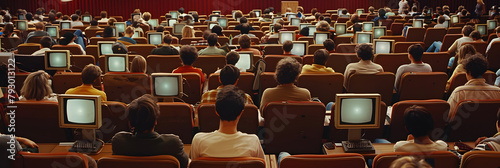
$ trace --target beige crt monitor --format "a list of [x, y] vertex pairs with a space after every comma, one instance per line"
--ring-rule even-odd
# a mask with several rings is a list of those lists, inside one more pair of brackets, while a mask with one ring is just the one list
[[368, 32], [373, 30], [374, 24], [374, 22], [363, 22], [362, 25], [362, 29], [364, 32]]
[[183, 93], [183, 81], [182, 74], [178, 73], [152, 73], [150, 77], [151, 85], [151, 92], [154, 97], [161, 98], [178, 98], [182, 97]]
[[158, 45], [162, 44], [163, 40], [163, 32], [151, 32], [147, 34], [148, 45], [149, 44]]
[[255, 10], [251, 10], [256, 14], [256, 17], [261, 17], [262, 11], [261, 9], [253, 9]]
[[363, 43], [372, 43], [373, 39], [373, 35], [372, 32], [357, 32], [354, 36], [354, 43], [362, 44]]
[[314, 32], [314, 34], [313, 38], [314, 44], [323, 44], [324, 41], [328, 39], [329, 39], [330, 33], [331, 32]]
[[381, 39], [374, 39], [373, 42], [374, 54], [383, 54], [394, 53], [395, 40]]
[[498, 24], [497, 20], [487, 20], [488, 30], [494, 30], [497, 26], [498, 28]]
[[347, 27], [346, 23], [335, 23], [334, 26], [335, 31], [336, 35], [346, 34], [347, 30], [346, 31]]
[[178, 19], [178, 15], [179, 15], [178, 11], [169, 11], [169, 13], [171, 16], [171, 18]]
[[26, 20], [17, 20], [16, 19], [15, 24], [17, 30], [26, 31], [28, 30], [28, 24]]
[[242, 51], [237, 53], [240, 55], [240, 59], [238, 61], [235, 65], [237, 68], [241, 69], [245, 69], [247, 71], [252, 71], [254, 67], [253, 64], [254, 53], [251, 51]]
[[373, 31], [372, 29], [374, 39], [377, 39], [381, 37], [381, 36], [385, 36], [387, 33], [387, 27], [385, 26], [380, 26], [376, 27], [373, 27]]
[[412, 19], [412, 27], [421, 28], [423, 28], [424, 24], [424, 19]]
[[51, 37], [57, 39], [59, 39], [59, 27], [57, 26], [45, 26], [45, 30], [50, 36]]
[[487, 24], [475, 24], [475, 30], [480, 31], [478, 32], [482, 35], [487, 35], [488, 31]]
[[293, 45], [293, 47], [291, 51], [292, 56], [293, 55], [297, 55], [302, 56], [307, 55], [308, 51], [308, 43], [310, 42], [306, 41], [292, 41]]
[[294, 41], [295, 39], [295, 31], [280, 31], [279, 34], [279, 43], [282, 44], [286, 41]]
[[126, 28], [126, 22], [114, 22], [114, 27], [116, 28], [116, 32], [119, 33], [124, 33]]
[[115, 42], [111, 41], [98, 41], [98, 46], [97, 44], [98, 50], [98, 56], [100, 56], [110, 54], [114, 54], [113, 49], [112, 51], [112, 47]]
[[455, 24], [453, 23], [459, 23], [460, 21], [460, 16], [458, 15], [452, 15], [450, 21], [451, 19], [451, 23]]
[[176, 35], [182, 35], [182, 30], [186, 24], [184, 23], [175, 23], [173, 26], [173, 33], [171, 34]]
[[81, 18], [82, 22], [88, 22], [92, 21], [92, 16], [90, 15], [82, 15]]
[[61, 30], [66, 29], [71, 29], [72, 28], [71, 25], [71, 21], [60, 21], [60, 26]]
[[221, 13], [222, 15], [221, 10], [214, 10], [213, 9], [212, 14], [221, 15]]
[[362, 16], [360, 15], [364, 13], [364, 9], [362, 8], [358, 9], [357, 8], [356, 13], [359, 15], [357, 16]]
[[305, 27], [309, 27], [308, 26], [313, 24], [310, 23], [300, 23], [299, 26], [299, 30], [301, 30]]
[[112, 72], [129, 72], [129, 58], [127, 54], [107, 54], [109, 55], [104, 55], [105, 57], [105, 73]]
[[45, 70], [69, 70], [71, 65], [70, 64], [70, 51], [68, 50], [50, 50], [45, 52], [44, 60]]

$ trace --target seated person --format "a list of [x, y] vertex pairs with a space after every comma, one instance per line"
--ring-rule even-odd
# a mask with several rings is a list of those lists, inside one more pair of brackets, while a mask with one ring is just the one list
[[[39, 22], [34, 24], [35, 26], [35, 31], [33, 31], [28, 34], [26, 39], [24, 43], [28, 43], [29, 39], [32, 37], [48, 36], [50, 37], [49, 33], [45, 31], [45, 25], [41, 22]], [[56, 44], [56, 42], [55, 40], [51, 40], [52, 44]]]
[[184, 26], [182, 30], [182, 38], [191, 38], [195, 37], [195, 32], [193, 28], [189, 26]]
[[216, 26], [213, 26], [211, 31], [212, 33], [216, 33], [219, 37], [225, 37], [225, 36], [222, 32], [222, 27], [218, 25], [214, 25]]
[[465, 85], [456, 88], [449, 97], [448, 102], [450, 105], [450, 109], [449, 118], [451, 119], [457, 105], [461, 101], [469, 99], [478, 100], [487, 100], [500, 99], [500, 88], [498, 87], [487, 84], [485, 79], [482, 76], [487, 70], [488, 63], [485, 57], [480, 54], [476, 54], [469, 57], [462, 62], [465, 70], [468, 81]]
[[446, 20], [444, 16], [439, 16], [437, 20], [438, 21], [436, 25], [435, 24], [434, 28], [446, 28], [444, 24], [444, 23]]
[[49, 74], [42, 70], [39, 70], [39, 71], [31, 73], [27, 76], [20, 91], [21, 92], [21, 96], [19, 98], [20, 101], [26, 101], [30, 100], [39, 101], [53, 101], [57, 102], [57, 95], [52, 91], [51, 87], [51, 83], [49, 83], [50, 78], [51, 78]]
[[379, 22], [377, 21], [387, 19], [386, 12], [383, 8], [380, 8], [378, 12], [378, 17], [376, 17], [370, 21], [374, 22], [375, 27], [376, 26], [379, 26]]
[[492, 39], [490, 43], [489, 42], [488, 46], [486, 50], [486, 54], [488, 52], [494, 42], [499, 41], [500, 41], [500, 26], [495, 29], [495, 30], [497, 37], [497, 38]]
[[408, 64], [402, 65], [398, 68], [396, 73], [395, 76], [396, 77], [395, 81], [394, 88], [399, 89], [399, 85], [403, 74], [409, 72], [432, 72], [432, 69], [430, 65], [426, 63], [423, 63], [421, 59], [424, 51], [423, 47], [419, 44], [414, 44], [408, 48], [408, 58], [411, 62], [411, 64]]
[[482, 40], [480, 32], [477, 30], [473, 30], [475, 31], [472, 31], [470, 35], [468, 36], [473, 39], [473, 42], [483, 42], [483, 40]]
[[190, 158], [194, 160], [201, 157], [256, 157], [264, 159], [264, 152], [257, 135], [243, 133], [237, 130], [237, 126], [243, 110], [245, 106], [245, 93], [233, 85], [224, 86], [217, 94], [215, 104], [216, 112], [220, 118], [219, 129], [210, 133], [197, 133], [194, 137], [191, 145]]
[[302, 73], [331, 73], [335, 72], [332, 68], [328, 67], [325, 66], [328, 59], [329, 55], [328, 51], [324, 49], [319, 49], [314, 53], [314, 57], [313, 59], [314, 63], [311, 65], [304, 65], [302, 69]]
[[218, 43], [218, 35], [214, 33], [208, 33], [208, 37], [207, 40], [208, 44], [207, 48], [203, 49], [198, 52], [199, 55], [226, 55], [226, 52], [222, 49], [217, 48], [216, 46]]
[[76, 26], [84, 26], [83, 22], [80, 21], [80, 16], [75, 14], [71, 15], [71, 21], [72, 19], [71, 26], [72, 28]]
[[408, 156], [404, 156], [393, 161], [390, 168], [432, 168], [424, 159], [416, 158], [418, 157]]
[[125, 29], [124, 36], [117, 39], [117, 41], [122, 43], [126, 45], [138, 44], [137, 43], [133, 38], [132, 38], [134, 34], [134, 28], [133, 28], [129, 26]]
[[267, 33], [266, 35], [261, 38], [262, 43], [267, 43], [270, 38], [278, 38], [279, 36], [279, 30], [283, 29], [282, 28], [282, 25], [280, 23], [276, 23], [275, 25], [274, 23], [274, 31], [272, 32]]
[[128, 50], [126, 46], [122, 43], [120, 42], [115, 42], [112, 46], [113, 55], [114, 54], [128, 54]]
[[162, 47], [160, 47], [156, 48], [151, 51], [150, 55], [179, 55], [179, 53], [178, 48], [175, 47], [171, 45], [173, 39], [172, 35], [168, 34], [163, 37], [163, 43]]
[[101, 19], [97, 22], [102, 23], [107, 23], [109, 19], [107, 17], [107, 11], [101, 11], [100, 13]]
[[202, 86], [205, 81], [205, 76], [203, 72], [202, 73], [202, 69], [193, 67], [192, 65], [196, 60], [198, 58], [198, 54], [196, 48], [192, 46], [185, 45], [181, 47], [180, 52], [180, 57], [182, 61], [182, 66], [179, 67], [172, 71], [174, 72], [171, 73], [198, 73], [200, 76]]
[[471, 26], [469, 25], [465, 25], [462, 30], [463, 36], [455, 41], [449, 48], [447, 52], [451, 55], [454, 56], [456, 51], [461, 47], [463, 43], [468, 42], [472, 42], [473, 40], [473, 39], [469, 37], [473, 30], [475, 29]]
[[89, 26], [84, 30], [95, 29], [101, 29], [98, 25], [98, 21], [96, 20], [91, 20], [90, 22], [90, 26]]
[[169, 155], [174, 156], [179, 162], [181, 168], [186, 168], [189, 160], [187, 155], [184, 151], [183, 144], [179, 137], [173, 134], [160, 134], [154, 131], [157, 124], [157, 120], [160, 115], [157, 103], [154, 97], [148, 94], [146, 94], [132, 101], [127, 107], [126, 112], [128, 115], [129, 124], [131, 128], [131, 132], [122, 131], [115, 134], [111, 140], [113, 155], [142, 156]]
[[[239, 53], [235, 51], [231, 51], [226, 54], [226, 65], [231, 65], [235, 66], [238, 61], [239, 61], [240, 57]], [[240, 69], [240, 72], [246, 72], [246, 69]], [[221, 69], [218, 69], [218, 70], [213, 73], [220, 73]]]
[[244, 27], [243, 25], [247, 23], [248, 26], [248, 19], [245, 17], [241, 17], [240, 20], [240, 24], [236, 26], [235, 26], [234, 30], [240, 30], [241, 32], [241, 34], [249, 34], [247, 33], [243, 33], [245, 32], [249, 32], [251, 30], [255, 30], [254, 28], [250, 26]]
[[349, 77], [354, 74], [375, 74], [380, 72], [384, 72], [383, 68], [381, 65], [374, 63], [371, 61], [374, 55], [372, 46], [368, 44], [361, 44], [356, 46], [355, 50], [359, 59], [361, 59], [359, 62], [355, 63], [351, 63], [347, 65], [344, 74], [344, 86], [347, 86]]
[[333, 40], [331, 39], [326, 39], [323, 43], [323, 45], [328, 52], [329, 53], [334, 53], [335, 51], [335, 44]]
[[317, 26], [316, 27], [316, 31], [322, 32], [326, 32], [330, 30], [330, 24], [329, 26], [328, 22], [324, 21], [319, 21]]
[[79, 47], [81, 51], [81, 53], [71, 53], [74, 55], [85, 55], [86, 53], [82, 46], [74, 42], [78, 37], [76, 35], [71, 32], [65, 32], [65, 33], [61, 39], [59, 40], [59, 44], [62, 45], [75, 45]]
[[73, 88], [68, 89], [65, 94], [69, 94], [88, 95], [100, 95], [102, 101], [107, 101], [106, 93], [97, 89], [93, 87], [93, 83], [100, 78], [102, 73], [101, 69], [98, 66], [92, 64], [86, 65], [82, 71], [82, 80], [83, 84], [80, 86]]
[[131, 66], [130, 69], [131, 74], [132, 73], [146, 73], [147, 69], [147, 64], [146, 59], [142, 56], [139, 55], [133, 58]]
[[300, 37], [305, 37], [309, 36], [309, 27], [304, 27], [300, 30], [299, 35], [298, 33], [295, 38], [296, 42]]
[[292, 48], [293, 50], [293, 45], [292, 41], [287, 40], [287, 41], [284, 42], [282, 46], [283, 51], [283, 55], [286, 56], [295, 56], [297, 55], [292, 55], [291, 52]]
[[477, 52], [475, 48], [470, 44], [465, 44], [467, 45], [463, 45], [458, 51], [458, 53], [456, 57], [458, 57], [457, 60], [458, 65], [455, 68], [447, 83], [446, 91], [447, 90], [449, 89], [449, 85], [451, 81], [454, 77], [456, 75], [459, 73], [466, 73], [466, 71], [464, 68], [463, 61], [469, 57], [476, 54]]
[[52, 38], [48, 36], [45, 36], [40, 39], [41, 49], [36, 51], [30, 55], [35, 56], [41, 56], [45, 55], [45, 51], [50, 51], [50, 50], [52, 46]]
[[238, 44], [240, 45], [240, 49], [235, 50], [238, 51], [251, 51], [255, 54], [253, 55], [263, 55], [263, 54], [260, 50], [253, 48], [249, 47], [251, 46], [251, 40], [249, 36], [247, 35], [241, 35], [238, 40]]
[[208, 37], [211, 33], [211, 31], [209, 30], [205, 30], [203, 33], [202, 39], [203, 37], [203, 39], [198, 41], [196, 44], [192, 44], [190, 45], [197, 46], [207, 46], [208, 44], [207, 39], [208, 41]]
[[280, 60], [276, 67], [275, 74], [275, 78], [279, 85], [273, 88], [268, 88], [263, 92], [260, 107], [261, 115], [264, 108], [269, 102], [278, 101], [310, 101], [311, 99], [310, 93], [307, 89], [298, 87], [294, 84], [298, 77], [301, 71], [301, 65], [296, 59], [289, 57]]
[[[217, 93], [221, 91], [224, 86], [231, 85], [236, 85], [237, 82], [240, 75], [240, 70], [236, 67], [234, 65], [228, 64], [220, 70], [219, 81], [223, 84], [216, 89], [205, 92], [202, 96], [201, 104], [202, 103], [215, 103], [216, 99]], [[253, 104], [253, 102], [251, 96], [245, 93], [245, 103], [248, 104]]]
[[500, 118], [500, 110], [497, 114], [497, 121], [495, 125], [497, 129], [497, 133], [491, 137], [489, 138], [485, 137], [481, 137], [476, 140], [476, 146], [474, 150], [493, 151], [500, 151], [500, 122], [499, 124]]
[[[238, 38], [243, 35], [248, 35], [250, 37], [257, 37], [253, 34], [249, 33], [250, 30], [254, 30], [253, 27], [251, 27], [248, 23], [244, 23], [246, 24], [243, 24], [240, 30], [240, 34], [235, 36], [234, 37], [234, 38]], [[253, 29], [250, 29], [251, 28]]]
[[443, 151], [447, 151], [448, 147], [447, 143], [441, 140], [433, 141], [429, 138], [429, 135], [434, 128], [434, 124], [433, 119], [431, 114], [425, 107], [419, 106], [414, 105], [414, 106], [407, 108], [404, 113], [404, 121], [406, 129], [410, 134], [407, 141], [398, 141], [394, 146], [394, 152], [422, 152]]

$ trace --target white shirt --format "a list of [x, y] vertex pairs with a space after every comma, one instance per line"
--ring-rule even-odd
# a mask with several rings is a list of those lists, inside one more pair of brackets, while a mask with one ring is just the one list
[[394, 146], [394, 151], [397, 152], [424, 152], [443, 151], [447, 151], [448, 149], [447, 143], [441, 140], [435, 141], [434, 143], [430, 144], [418, 144], [413, 142], [415, 141], [411, 140], [409, 141], [401, 141], [397, 142]]
[[190, 156], [191, 160], [201, 157], [225, 157], [223, 158], [232, 157], [256, 157], [264, 159], [264, 153], [259, 140], [257, 136], [253, 134], [248, 134], [240, 132], [233, 134], [228, 134], [222, 133], [217, 130], [210, 133], [197, 133], [192, 140]]
[[49, 51], [51, 49], [49, 48], [41, 48], [40, 50], [36, 51], [30, 55], [35, 56], [41, 56], [45, 55], [45, 51]]
[[84, 24], [80, 21], [72, 21], [71, 23], [71, 27], [78, 26], [84, 26]]
[[494, 38], [489, 44], [486, 50], [487, 53], [491, 47], [493, 43], [493, 42], [500, 41], [500, 37], [496, 38]]
[[360, 74], [375, 74], [380, 72], [384, 72], [383, 68], [381, 65], [374, 63], [373, 62], [369, 60], [366, 61], [362, 60], [361, 60], [357, 63], [351, 63], [347, 65], [344, 74], [344, 86], [347, 86], [350, 75], [359, 73]]
[[108, 22], [109, 19], [107, 18], [103, 18], [98, 21], [99, 22]]
[[432, 72], [432, 69], [430, 65], [426, 63], [418, 64], [413, 63], [409, 64], [402, 65], [398, 68], [395, 75], [396, 79], [395, 78], [395, 83], [394, 87], [397, 89], [399, 89], [399, 84], [401, 80], [402, 75], [407, 72]]
[[399, 5], [398, 13], [403, 13], [404, 6], [408, 5], [408, 1], [401, 1], [400, 0]]
[[487, 84], [485, 79], [484, 78], [481, 78], [477, 79], [472, 79], [468, 81], [465, 85], [458, 87], [454, 90], [447, 101], [450, 105], [449, 118], [451, 118], [454, 112], [457, 105], [460, 101], [467, 100], [487, 100], [500, 99], [500, 88], [496, 86], [494, 86]]

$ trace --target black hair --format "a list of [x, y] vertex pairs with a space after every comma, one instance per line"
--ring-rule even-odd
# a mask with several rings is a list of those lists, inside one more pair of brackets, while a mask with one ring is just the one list
[[314, 54], [314, 64], [325, 65], [325, 64], [327, 61], [329, 56], [329, 52], [327, 50], [323, 49], [321, 49], [317, 50]]
[[222, 27], [218, 25], [214, 25], [216, 26], [213, 26], [211, 32], [214, 33], [215, 33], [219, 36], [223, 36], [222, 29]]
[[417, 62], [421, 61], [423, 53], [424, 53], [424, 48], [419, 44], [415, 44], [411, 45], [408, 49], [408, 53], [413, 57], [414, 61], [418, 61]]
[[103, 37], [113, 37], [113, 31], [114, 31], [112, 27], [111, 26], [107, 26], [103, 31]]
[[277, 63], [275, 74], [274, 76], [276, 80], [279, 84], [287, 84], [294, 83], [297, 78], [297, 77], [301, 72], [302, 65], [295, 59], [290, 57], [287, 57], [282, 59]]
[[300, 30], [300, 35], [307, 36], [309, 36], [309, 27], [305, 27]]
[[181, 47], [179, 53], [180, 53], [180, 57], [184, 65], [192, 65], [194, 62], [198, 57], [197, 49], [195, 47], [187, 45], [185, 45]]
[[240, 75], [240, 70], [236, 67], [234, 65], [228, 64], [221, 69], [219, 78], [222, 85], [234, 85], [238, 79]]
[[374, 54], [372, 46], [368, 44], [360, 44], [355, 47], [355, 51], [356, 51], [358, 57], [359, 57], [363, 60], [371, 60], [373, 58]]
[[226, 64], [236, 65], [236, 64], [239, 60], [240, 57], [238, 52], [232, 51], [226, 54]]
[[464, 68], [468, 74], [469, 72], [473, 78], [481, 78], [483, 74], [487, 71], [488, 63], [485, 57], [481, 54], [477, 54], [470, 56], [465, 59], [462, 64], [464, 65]]
[[218, 41], [218, 35], [214, 33], [210, 33], [208, 36], [207, 41], [209, 46], [216, 46]]
[[52, 46], [52, 40], [49, 36], [45, 36], [40, 39], [40, 43], [43, 49], [44, 48], [51, 48]]
[[217, 113], [222, 121], [233, 121], [237, 119], [240, 115], [242, 112], [245, 106], [245, 94], [244, 92], [233, 85], [228, 85], [226, 86], [225, 86], [217, 93], [215, 106], [216, 110]]
[[149, 94], [146, 94], [134, 100], [127, 106], [126, 113], [128, 113], [128, 117], [130, 124], [133, 133], [143, 133], [144, 131], [148, 131], [153, 129], [160, 114], [159, 109], [157, 102], [154, 97]]
[[414, 136], [415, 137], [421, 137], [429, 135], [429, 134], [432, 130], [434, 128], [434, 124], [432, 116], [429, 112], [425, 107], [419, 106], [414, 105], [406, 109], [404, 113], [404, 121], [406, 128], [410, 134]]

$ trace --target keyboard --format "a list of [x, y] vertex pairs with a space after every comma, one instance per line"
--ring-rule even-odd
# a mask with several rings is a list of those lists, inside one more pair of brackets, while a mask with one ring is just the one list
[[375, 153], [375, 150], [369, 140], [361, 140], [359, 141], [342, 141], [342, 145], [346, 153]]
[[84, 149], [82, 150], [91, 149], [95, 149], [96, 147], [93, 142], [89, 141], [76, 141], [73, 145], [72, 147], [78, 149]]
[[99, 153], [102, 148], [102, 147], [104, 144], [102, 141], [98, 140], [94, 141], [84, 140], [77, 140], [72, 146], [69, 150], [69, 152], [77, 152], [81, 153], [94, 154]]

